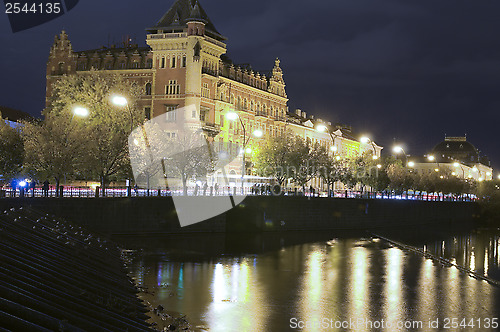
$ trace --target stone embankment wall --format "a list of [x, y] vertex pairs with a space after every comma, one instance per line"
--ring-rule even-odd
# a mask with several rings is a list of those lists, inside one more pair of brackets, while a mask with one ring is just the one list
[[[472, 221], [479, 216], [478, 204], [467, 202], [435, 202], [399, 200], [347, 199], [294, 197], [249, 196], [239, 206], [221, 215], [187, 227], [180, 227], [171, 197], [111, 198], [66, 198], [62, 199], [48, 198], [0, 199], [0, 208], [5, 209], [14, 206], [30, 206], [70, 220], [80, 225], [97, 232], [118, 234], [147, 233], [239, 232], [258, 231], [284, 231], [350, 229], [391, 228], [419, 225], [450, 224]], [[193, 204], [193, 209], [198, 208]]]

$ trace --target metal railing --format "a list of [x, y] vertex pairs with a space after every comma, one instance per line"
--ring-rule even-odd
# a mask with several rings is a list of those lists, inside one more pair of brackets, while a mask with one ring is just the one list
[[[308, 189], [303, 190], [299, 188], [281, 188], [279, 192], [272, 193], [272, 186], [264, 185], [245, 186], [242, 191], [241, 185], [234, 186], [220, 186], [216, 187], [190, 186], [187, 189], [187, 196], [227, 196], [231, 195], [270, 196], [276, 195], [291, 196], [320, 197], [359, 199], [384, 199], [407, 200], [432, 201], [475, 201], [479, 198], [472, 194], [464, 194], [420, 193], [402, 193], [398, 194], [389, 191], [379, 192], [374, 192], [346, 190], [337, 190], [328, 192]], [[128, 187], [107, 187], [104, 194], [102, 188], [84, 187], [74, 187], [68, 186], [62, 187], [62, 195], [57, 195], [56, 188], [52, 185], [48, 191], [44, 191], [41, 187], [25, 189], [22, 193], [20, 189], [5, 188], [0, 190], [0, 198], [12, 198], [17, 197], [36, 198], [45, 197], [54, 198], [58, 197], [71, 198], [122, 197], [154, 197], [183, 196], [184, 192], [183, 188], [149, 188], [151, 189]]]

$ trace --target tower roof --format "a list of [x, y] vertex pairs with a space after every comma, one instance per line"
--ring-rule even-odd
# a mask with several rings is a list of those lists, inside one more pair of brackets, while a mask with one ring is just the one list
[[225, 38], [219, 33], [202, 7], [197, 0], [176, 0], [170, 8], [154, 26], [146, 29], [149, 33], [154, 33], [158, 30], [177, 30], [186, 27], [187, 22], [192, 21], [197, 21], [205, 23], [205, 31], [218, 40], [225, 40]]

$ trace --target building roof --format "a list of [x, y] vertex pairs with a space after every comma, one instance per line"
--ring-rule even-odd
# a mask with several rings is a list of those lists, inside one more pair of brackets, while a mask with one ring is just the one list
[[481, 161], [479, 151], [474, 145], [467, 141], [466, 137], [445, 137], [445, 140], [439, 143], [432, 149], [432, 153], [437, 156], [440, 156], [444, 158], [450, 158], [461, 161], [465, 163], [476, 163]]
[[0, 108], [1, 118], [16, 122], [23, 120], [30, 120], [34, 119], [34, 117], [27, 113], [22, 111], [7, 107], [3, 106], [0, 106]]
[[157, 30], [179, 30], [185, 28], [188, 21], [199, 21], [205, 23], [205, 31], [207, 32], [215, 38], [219, 40], [225, 40], [225, 38], [219, 33], [202, 7], [197, 0], [176, 0], [170, 8], [154, 26], [145, 30], [151, 33], [156, 33]]

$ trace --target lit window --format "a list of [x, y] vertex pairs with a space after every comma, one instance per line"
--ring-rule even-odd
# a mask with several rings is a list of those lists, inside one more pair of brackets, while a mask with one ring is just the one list
[[177, 82], [177, 80], [169, 80], [169, 83], [166, 87], [165, 93], [168, 95], [172, 95], [179, 94], [180, 92], [180, 86]]

